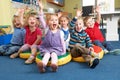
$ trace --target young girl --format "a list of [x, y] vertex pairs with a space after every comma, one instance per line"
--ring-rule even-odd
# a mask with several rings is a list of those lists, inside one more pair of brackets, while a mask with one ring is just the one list
[[[58, 16], [54, 14], [52, 14], [48, 17], [47, 22], [48, 24], [46, 25], [45, 21], [41, 21], [41, 24], [45, 27], [47, 26], [49, 28], [44, 38], [44, 39], [41, 44], [39, 48], [40, 52], [41, 52], [41, 56], [43, 56], [43, 57], [42, 61], [38, 62], [38, 65], [37, 63], [39, 70], [40, 68], [40, 72], [45, 72], [45, 67], [46, 67], [49, 60], [51, 57], [51, 65], [50, 65], [52, 69], [52, 71], [56, 71], [58, 67], [58, 63], [57, 65], [58, 60], [58, 56], [63, 55], [67, 52], [66, 51], [64, 39], [64, 34], [58, 27], [59, 23], [58, 22]], [[43, 20], [43, 13], [41, 13], [40, 18], [40, 20]], [[39, 4], [41, 8], [42, 11], [43, 8], [41, 6], [42, 4], [40, 0]]]
[[14, 29], [14, 30], [11, 41], [10, 40], [10, 44], [0, 46], [0, 55], [10, 55], [18, 51], [19, 49], [24, 43], [25, 29], [23, 28], [23, 24], [21, 22], [20, 14], [17, 13], [21, 12], [21, 11], [19, 8], [18, 10], [14, 16], [13, 17], [13, 21], [12, 21]]
[[[68, 16], [66, 15], [62, 15], [59, 20], [60, 20], [61, 29], [64, 33], [64, 40], [66, 44], [66, 49], [68, 49], [69, 42], [70, 38], [69, 27], [69, 20], [70, 20]], [[59, 13], [58, 12], [58, 14], [59, 14]]]
[[82, 14], [81, 10], [77, 10], [77, 13], [75, 18], [73, 18], [73, 19], [70, 23], [70, 39], [69, 46], [72, 57], [77, 57], [82, 56], [87, 63], [88, 63], [90, 68], [95, 68], [99, 63], [99, 58], [98, 60], [97, 55], [95, 55], [92, 42], [91, 42], [90, 38], [87, 33], [83, 30], [84, 25], [83, 20], [80, 16], [82, 15]]
[[38, 46], [39, 46], [41, 42], [41, 38], [42, 34], [40, 29], [35, 25], [37, 25], [37, 21], [36, 16], [35, 14], [29, 13], [29, 14], [26, 19], [26, 25], [28, 26], [25, 26], [26, 33], [25, 36], [25, 44], [20, 48], [18, 52], [13, 54], [13, 55], [10, 56], [10, 58], [17, 58], [15, 57], [19, 56], [20, 53], [26, 50], [31, 49], [31, 54], [29, 58], [24, 62], [27, 64], [31, 64], [34, 60], [36, 56]]

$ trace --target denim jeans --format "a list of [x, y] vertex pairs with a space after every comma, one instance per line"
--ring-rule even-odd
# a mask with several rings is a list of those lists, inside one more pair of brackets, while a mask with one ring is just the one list
[[101, 47], [103, 50], [106, 49], [109, 51], [112, 51], [113, 49], [112, 44], [111, 43], [106, 41], [102, 42], [98, 41], [100, 40], [96, 40], [92, 43], [94, 44]]
[[0, 48], [0, 55], [10, 55], [16, 52], [20, 49], [21, 46], [17, 45], [8, 44], [6, 45], [1, 45]]

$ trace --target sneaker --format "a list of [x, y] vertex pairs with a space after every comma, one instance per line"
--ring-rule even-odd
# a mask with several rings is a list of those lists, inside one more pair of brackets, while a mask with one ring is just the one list
[[19, 54], [17, 53], [13, 53], [15, 54], [10, 55], [10, 58], [14, 59], [15, 58], [19, 56]]
[[43, 62], [38, 62], [37, 65], [41, 73], [44, 73], [45, 71], [45, 64], [44, 66]]
[[51, 67], [53, 72], [56, 72], [58, 67], [56, 64], [52, 64], [50, 65]]
[[102, 50], [104, 51], [104, 54], [106, 54], [110, 52], [106, 49]]
[[110, 54], [119, 55], [120, 55], [120, 49], [115, 49], [111, 51], [109, 51]]
[[25, 64], [30, 64], [34, 62], [35, 58], [33, 57], [29, 57], [25, 62]]
[[94, 69], [99, 63], [99, 59], [97, 58], [93, 59], [89, 64], [90, 68]]

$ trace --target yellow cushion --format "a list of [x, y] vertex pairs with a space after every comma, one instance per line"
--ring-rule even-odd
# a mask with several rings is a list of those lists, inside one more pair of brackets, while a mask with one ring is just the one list
[[[19, 57], [23, 59], [28, 59], [30, 57], [31, 51], [25, 51], [21, 53], [20, 53]], [[39, 54], [39, 51], [36, 53]]]
[[[104, 52], [101, 47], [94, 45], [93, 47], [95, 52], [98, 54], [99, 54], [99, 59], [102, 59], [104, 55]], [[72, 58], [73, 61], [81, 62], [85, 62], [84, 58], [80, 56], [81, 57]]]
[[[59, 56], [58, 57], [58, 63], [59, 67], [61, 65], [63, 65], [71, 61], [72, 58], [70, 53], [67, 52], [66, 54]], [[42, 59], [41, 55], [39, 53], [36, 57], [36, 63], [40, 62]], [[50, 60], [48, 63], [48, 67], [50, 64]]]

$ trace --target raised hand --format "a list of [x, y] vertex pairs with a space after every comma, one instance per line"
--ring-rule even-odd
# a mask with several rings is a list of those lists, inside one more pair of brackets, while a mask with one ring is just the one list
[[40, 12], [43, 12], [43, 7], [42, 0], [38, 0], [38, 4], [40, 9]]
[[78, 17], [82, 16], [82, 10], [77, 9], [76, 13], [76, 17]]
[[98, 6], [97, 5], [95, 11], [98, 13], [100, 13], [100, 7]]
[[100, 23], [101, 19], [100, 8], [99, 6], [96, 6], [95, 10], [97, 14], [96, 17], [97, 17], [96, 22]]
[[58, 12], [57, 15], [59, 19], [62, 15], [62, 12]]

